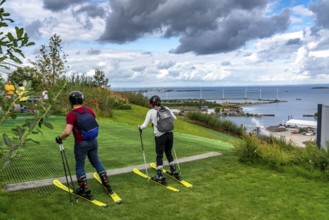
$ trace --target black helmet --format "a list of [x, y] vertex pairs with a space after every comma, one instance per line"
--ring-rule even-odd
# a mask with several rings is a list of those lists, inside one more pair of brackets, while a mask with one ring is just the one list
[[84, 96], [83, 96], [82, 92], [78, 91], [75, 91], [71, 92], [69, 96], [69, 100], [72, 106], [73, 105], [82, 104], [84, 100]]
[[161, 100], [159, 96], [155, 95], [150, 98], [150, 103], [153, 107], [156, 106], [161, 106]]

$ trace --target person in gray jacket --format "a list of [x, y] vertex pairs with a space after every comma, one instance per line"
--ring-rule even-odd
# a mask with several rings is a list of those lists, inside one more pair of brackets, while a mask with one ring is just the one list
[[168, 131], [158, 131], [158, 111], [160, 108], [164, 108], [168, 109], [170, 113], [173, 120], [177, 119], [176, 117], [169, 108], [161, 106], [161, 100], [159, 96], [155, 95], [150, 98], [150, 103], [152, 107], [147, 113], [143, 124], [138, 126], [139, 130], [141, 131], [147, 127], [150, 122], [152, 122], [154, 131], [155, 138], [156, 158], [156, 174], [151, 179], [165, 185], [167, 184], [165, 179], [163, 176], [163, 153], [165, 153], [170, 166], [170, 175], [173, 175], [176, 179], [180, 179], [179, 172], [177, 171], [175, 162], [172, 154], [173, 142], [174, 139], [172, 130]]

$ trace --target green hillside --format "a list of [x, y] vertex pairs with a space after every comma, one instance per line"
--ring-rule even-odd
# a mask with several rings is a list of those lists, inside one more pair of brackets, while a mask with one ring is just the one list
[[[326, 182], [311, 180], [289, 173], [279, 173], [260, 166], [250, 166], [239, 163], [237, 157], [232, 154], [233, 146], [242, 140], [189, 123], [179, 118], [175, 123], [175, 149], [179, 158], [192, 156], [212, 151], [223, 153], [224, 155], [180, 164], [182, 172], [182, 177], [194, 185], [192, 189], [185, 188], [174, 181], [168, 180], [169, 184], [182, 190], [178, 193], [172, 192], [147, 181], [132, 173], [111, 176], [110, 181], [114, 189], [124, 202], [119, 205], [114, 204], [109, 196], [105, 194], [102, 187], [93, 179], [89, 179], [89, 185], [95, 198], [109, 204], [108, 208], [102, 209], [80, 200], [78, 204], [70, 205], [68, 194], [52, 186], [22, 191], [12, 192], [0, 191], [0, 219], [141, 219], [326, 219], [327, 199], [329, 195]], [[99, 142], [99, 156], [106, 169], [112, 169], [143, 164], [143, 159], [139, 134], [137, 125], [143, 123], [147, 109], [133, 105], [131, 110], [114, 110], [112, 118], [99, 118], [100, 127]], [[60, 177], [64, 175], [60, 154], [54, 139], [61, 132], [65, 125], [65, 118], [61, 116], [49, 118], [55, 129], [43, 128], [43, 136], [36, 134], [33, 138], [39, 141], [40, 145], [35, 145], [22, 149], [21, 154], [12, 162], [8, 168], [1, 172], [1, 185], [40, 179]], [[155, 156], [153, 131], [150, 124], [143, 132], [143, 140], [147, 162], [154, 162]], [[74, 170], [73, 140], [71, 136], [64, 144], [69, 163], [72, 171]], [[21, 118], [14, 121], [9, 121], [1, 126], [0, 132], [9, 134], [10, 128], [21, 122]], [[86, 161], [86, 172], [94, 172], [93, 168]], [[155, 173], [149, 169], [150, 174]]]

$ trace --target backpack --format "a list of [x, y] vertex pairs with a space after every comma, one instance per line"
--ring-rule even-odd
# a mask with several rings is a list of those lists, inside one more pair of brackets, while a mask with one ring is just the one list
[[169, 109], [162, 106], [157, 110], [157, 129], [161, 132], [168, 132], [173, 130], [174, 128], [174, 123], [173, 125], [174, 119]]
[[96, 120], [93, 115], [86, 110], [86, 108], [85, 107], [82, 113], [80, 113], [78, 112], [73, 110], [72, 112], [78, 116], [77, 119], [77, 123], [81, 131], [83, 139], [88, 141], [91, 140], [95, 139], [98, 135], [98, 128], [99, 126]]

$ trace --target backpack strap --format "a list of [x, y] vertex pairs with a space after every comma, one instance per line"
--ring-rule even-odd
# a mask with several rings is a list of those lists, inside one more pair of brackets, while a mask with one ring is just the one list
[[[73, 109], [73, 110], [70, 111], [75, 114], [76, 116], [77, 114], [77, 117], [81, 114], [86, 112], [86, 108], [85, 106], [82, 113], [80, 113], [78, 112]], [[77, 132], [79, 131], [75, 128], [73, 129]], [[81, 128], [80, 127], [80, 129], [81, 129]]]

